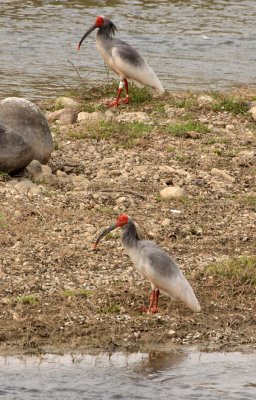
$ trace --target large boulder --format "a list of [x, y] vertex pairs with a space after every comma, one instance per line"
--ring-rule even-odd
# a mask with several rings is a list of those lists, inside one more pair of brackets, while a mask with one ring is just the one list
[[34, 156], [33, 150], [24, 140], [21, 135], [17, 134], [14, 130], [8, 127], [0, 122], [0, 171], [11, 172], [16, 171], [25, 167], [30, 163]]
[[43, 164], [47, 163], [53, 150], [53, 142], [50, 130], [46, 119], [44, 115], [35, 104], [25, 99], [13, 97], [10, 97], [0, 101], [0, 122], [4, 124], [12, 129], [23, 138], [24, 142], [33, 149], [33, 158], [39, 161]]

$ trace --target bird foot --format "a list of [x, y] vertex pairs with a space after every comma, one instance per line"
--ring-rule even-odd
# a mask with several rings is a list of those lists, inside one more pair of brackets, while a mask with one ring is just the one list
[[139, 308], [139, 311], [142, 313], [153, 314], [158, 313], [159, 309], [158, 311], [158, 308], [154, 307], [149, 308], [145, 306], [143, 306]]
[[151, 308], [147, 310], [147, 314], [153, 314], [158, 313], [158, 308], [154, 307]]
[[128, 104], [129, 102], [129, 97], [125, 97], [125, 98], [113, 101], [108, 103], [107, 106], [107, 107], [111, 108], [112, 107], [118, 107], [118, 105], [124, 104]]

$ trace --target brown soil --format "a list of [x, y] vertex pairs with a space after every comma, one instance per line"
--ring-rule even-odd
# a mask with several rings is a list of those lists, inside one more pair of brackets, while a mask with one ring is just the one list
[[[165, 343], [176, 345], [196, 344], [205, 349], [219, 348], [232, 349], [247, 345], [252, 348], [256, 346], [255, 322], [256, 318], [255, 282], [242, 282], [236, 278], [207, 274], [206, 265], [235, 256], [255, 256], [255, 152], [255, 124], [249, 114], [234, 114], [227, 111], [213, 111], [210, 105], [188, 110], [172, 106], [173, 120], [189, 112], [210, 127], [209, 133], [192, 132], [180, 135], [173, 135], [165, 131], [168, 115], [162, 111], [155, 111], [154, 104], [140, 105], [140, 110], [147, 112], [154, 122], [154, 128], [127, 147], [118, 143], [118, 134], [102, 140], [85, 137], [74, 138], [71, 133], [87, 129], [78, 125], [57, 131], [55, 139], [58, 145], [52, 156], [50, 165], [58, 180], [53, 184], [42, 184], [47, 189], [36, 197], [16, 192], [14, 186], [22, 177], [1, 176], [0, 181], [0, 279], [0, 333], [1, 351], [24, 351], [35, 352], [48, 351], [54, 346], [64, 346], [68, 349], [99, 349], [111, 351], [117, 349], [142, 350]], [[149, 316], [140, 312], [141, 307], [148, 304], [150, 285], [139, 276], [128, 257], [123, 252], [118, 232], [101, 242], [97, 252], [92, 252], [91, 245], [101, 230], [114, 222], [118, 214], [124, 211], [133, 217], [143, 235], [154, 240], [174, 257], [191, 284], [201, 304], [202, 312], [195, 314], [183, 305], [164, 296], [160, 296], [160, 313]], [[167, 185], [178, 185], [186, 189], [186, 198], [167, 201], [160, 199], [159, 191]], [[82, 175], [91, 181], [86, 189], [73, 185], [71, 177]], [[213, 168], [225, 171], [231, 179], [214, 173]], [[116, 113], [132, 111], [132, 105], [118, 109]], [[66, 172], [65, 178], [55, 172], [59, 170]], [[175, 208], [181, 213], [172, 213]], [[170, 165], [175, 171], [167, 170]]]

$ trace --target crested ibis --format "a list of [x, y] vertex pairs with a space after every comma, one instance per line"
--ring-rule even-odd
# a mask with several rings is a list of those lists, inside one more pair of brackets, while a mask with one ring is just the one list
[[99, 236], [94, 244], [95, 250], [100, 240], [108, 233], [117, 228], [121, 227], [123, 231], [122, 236], [122, 242], [127, 253], [134, 264], [137, 270], [142, 276], [150, 281], [152, 289], [149, 307], [147, 313], [154, 313], [158, 311], [158, 299], [160, 291], [174, 299], [179, 299], [195, 312], [199, 312], [201, 308], [192, 288], [183, 274], [173, 259], [153, 241], [145, 240], [141, 240], [138, 235], [134, 222], [127, 214], [121, 214], [114, 224], [104, 230]]
[[[113, 37], [117, 28], [115, 24], [109, 19], [102, 16], [98, 16], [94, 24], [89, 28], [80, 41], [78, 45], [78, 51], [81, 45], [84, 40], [94, 29], [99, 28], [96, 37], [96, 46], [100, 54], [103, 58], [106, 64], [116, 73], [120, 76], [120, 82], [117, 97], [115, 101], [110, 103], [109, 106], [117, 106], [121, 104], [129, 103], [128, 80], [130, 80], [139, 86], [148, 85], [160, 93], [164, 92], [162, 84], [152, 69], [134, 48], [124, 41]], [[123, 87], [125, 87], [126, 93], [126, 97], [122, 99], [120, 98]]]

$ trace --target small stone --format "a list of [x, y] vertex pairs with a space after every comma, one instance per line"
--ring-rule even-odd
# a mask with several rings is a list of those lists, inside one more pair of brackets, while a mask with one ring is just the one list
[[253, 119], [256, 121], [256, 106], [254, 106], [250, 108], [249, 113], [251, 113]]
[[91, 112], [93, 113], [85, 112], [81, 112], [78, 114], [77, 121], [80, 122], [84, 122], [82, 123], [89, 122], [94, 122], [99, 121], [104, 119], [104, 114], [102, 112], [98, 112], [98, 111], [96, 112]]
[[82, 175], [75, 175], [71, 176], [71, 180], [75, 188], [76, 187], [80, 187], [87, 188], [89, 186], [90, 182], [85, 176], [81, 174]]
[[120, 113], [116, 118], [117, 121], [120, 122], [144, 122], [146, 123], [151, 121], [151, 118], [144, 112], [122, 112], [124, 113]]
[[161, 198], [166, 199], [178, 199], [184, 197], [186, 194], [184, 189], [178, 186], [169, 186], [171, 187], [167, 187], [160, 191], [160, 194]]
[[199, 96], [197, 100], [198, 100], [199, 106], [209, 105], [210, 104], [214, 102], [212, 101], [214, 101], [212, 97], [208, 95], [203, 95]]
[[167, 218], [163, 220], [161, 224], [161, 225], [165, 227], [170, 225], [171, 223], [171, 219]]
[[21, 220], [23, 215], [22, 214], [19, 210], [15, 210], [14, 214], [14, 218], [19, 221]]
[[66, 108], [77, 109], [80, 105], [81, 104], [77, 101], [71, 98], [62, 96], [63, 97], [58, 97], [55, 101], [55, 107], [58, 108]]
[[17, 192], [22, 193], [26, 193], [32, 188], [36, 186], [32, 181], [28, 180], [22, 180], [14, 186], [14, 188]]
[[212, 175], [221, 177], [226, 180], [230, 182], [234, 182], [235, 180], [235, 178], [230, 175], [224, 170], [220, 170], [216, 168], [212, 168], [211, 173]]
[[172, 330], [171, 329], [168, 333], [169, 336], [174, 336], [176, 333], [176, 331]]
[[127, 198], [124, 196], [120, 197], [115, 201], [119, 204], [123, 203], [127, 201]]
[[75, 123], [77, 119], [77, 112], [74, 110], [70, 108], [64, 108], [59, 110], [52, 112], [54, 113], [50, 113], [47, 117], [48, 122], [51, 123], [56, 122], [58, 119], [62, 125], [71, 124]]
[[56, 182], [56, 178], [52, 173], [52, 172], [51, 168], [47, 165], [41, 165], [39, 161], [35, 160], [34, 160], [25, 168], [27, 169], [29, 178], [33, 179], [34, 180], [46, 183], [53, 184]]

